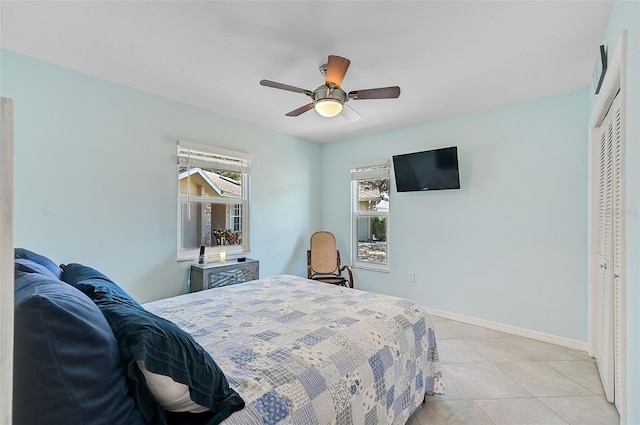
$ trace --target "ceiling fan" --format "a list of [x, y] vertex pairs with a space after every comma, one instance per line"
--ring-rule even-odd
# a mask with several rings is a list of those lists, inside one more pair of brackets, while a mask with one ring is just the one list
[[333, 117], [340, 114], [348, 120], [353, 121], [360, 119], [361, 115], [345, 104], [350, 100], [383, 99], [398, 98], [400, 94], [400, 88], [396, 86], [359, 90], [346, 92], [340, 87], [351, 61], [340, 56], [330, 55], [326, 64], [320, 66], [321, 73], [326, 76], [325, 83], [313, 91], [262, 79], [259, 83], [264, 86], [301, 93], [311, 97], [312, 102], [287, 113], [286, 116], [298, 116], [314, 108], [321, 115], [325, 117]]

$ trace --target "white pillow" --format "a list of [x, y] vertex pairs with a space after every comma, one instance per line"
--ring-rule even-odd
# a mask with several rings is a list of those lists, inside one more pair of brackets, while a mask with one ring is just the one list
[[144, 376], [148, 387], [157, 401], [166, 411], [173, 412], [179, 412], [200, 413], [208, 411], [209, 409], [196, 403], [191, 400], [189, 386], [174, 381], [171, 377], [150, 372], [146, 368], [143, 360], [138, 360], [136, 363]]

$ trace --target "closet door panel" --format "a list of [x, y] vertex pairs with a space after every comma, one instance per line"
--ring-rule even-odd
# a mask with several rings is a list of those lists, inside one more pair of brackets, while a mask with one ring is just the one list
[[613, 228], [612, 224], [613, 208], [613, 138], [614, 130], [609, 113], [600, 126], [599, 160], [598, 181], [597, 251], [598, 269], [596, 287], [596, 361], [606, 397], [610, 401], [614, 401], [614, 320], [614, 297], [612, 287], [612, 239]]
[[614, 338], [614, 401], [619, 411], [621, 407], [622, 367], [622, 357], [626, 349], [623, 345], [625, 338], [625, 327], [624, 320], [626, 316], [624, 312], [625, 306], [623, 301], [625, 297], [622, 276], [624, 244], [623, 237], [624, 217], [623, 180], [622, 176], [623, 156], [621, 112], [620, 95], [614, 101], [610, 112], [612, 116], [613, 140], [612, 177], [613, 181], [612, 190], [612, 205], [613, 211], [612, 234], [613, 238], [612, 261], [613, 304], [614, 312], [613, 316]]

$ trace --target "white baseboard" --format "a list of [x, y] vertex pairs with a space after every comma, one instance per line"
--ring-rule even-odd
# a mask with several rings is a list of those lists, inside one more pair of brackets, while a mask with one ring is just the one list
[[588, 352], [588, 342], [581, 341], [541, 332], [518, 327], [497, 322], [490, 321], [474, 317], [430, 308], [426, 308], [429, 314], [447, 319], [453, 320], [494, 330], [549, 343], [581, 351]]

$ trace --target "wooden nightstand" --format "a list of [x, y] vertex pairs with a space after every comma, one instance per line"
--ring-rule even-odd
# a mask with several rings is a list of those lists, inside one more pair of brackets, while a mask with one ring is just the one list
[[203, 265], [191, 264], [190, 277], [190, 292], [194, 292], [219, 287], [231, 285], [248, 281], [259, 279], [259, 261], [248, 258], [242, 262], [235, 260], [226, 261], [225, 263], [215, 263]]

